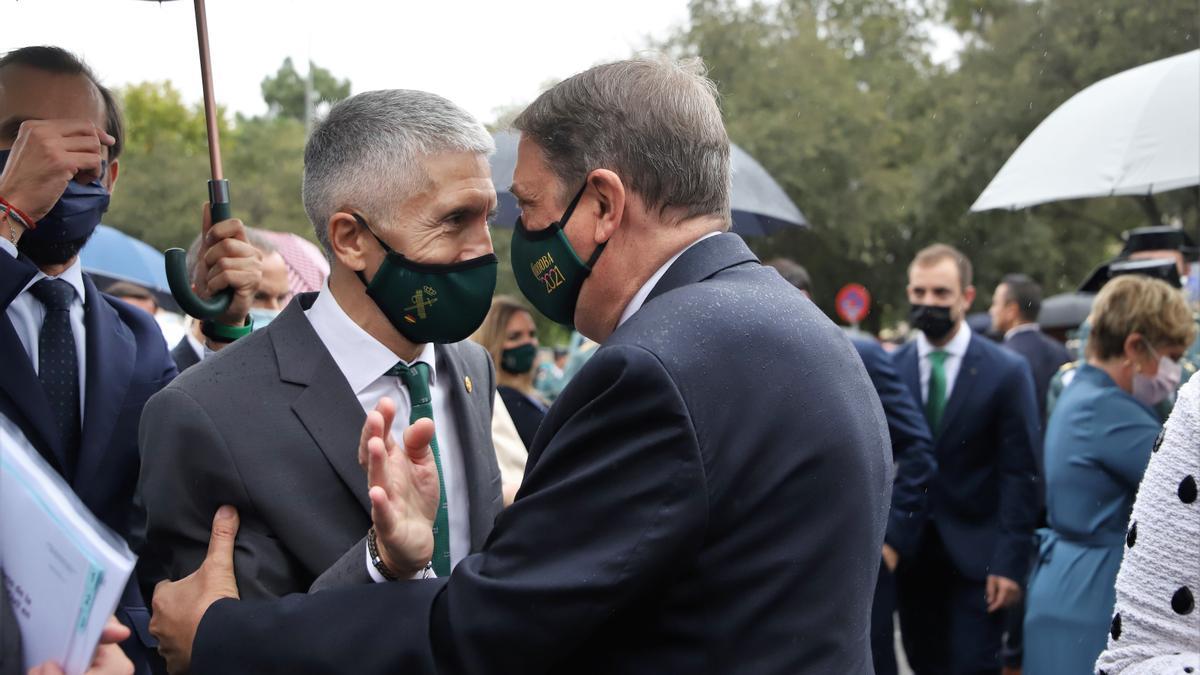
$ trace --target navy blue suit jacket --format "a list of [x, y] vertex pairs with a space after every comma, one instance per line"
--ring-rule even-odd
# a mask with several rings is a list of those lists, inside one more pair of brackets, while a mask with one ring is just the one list
[[[1036, 485], [1035, 457], [1040, 455], [1041, 435], [1032, 377], [1023, 358], [979, 335], [972, 336], [944, 412], [940, 428], [933, 430], [937, 475], [930, 493], [930, 518], [956, 568], [966, 578], [982, 581], [989, 575], [999, 575], [1024, 584], [1028, 570], [1038, 509]], [[917, 401], [923, 400], [920, 381], [917, 344], [914, 340], [893, 353], [894, 364]]]
[[[83, 426], [77, 464], [73, 472], [66, 471], [66, 454], [57, 435], [45, 392], [5, 310], [38, 271], [28, 259], [0, 252], [0, 352], [6, 355], [4, 368], [0, 368], [0, 412], [18, 424], [30, 442], [65, 478], [86, 506], [103, 522], [127, 540], [136, 551], [146, 523], [134, 499], [140, 464], [137, 441], [140, 416], [146, 400], [170, 381], [177, 373], [158, 325], [150, 315], [114, 297], [100, 293], [89, 276], [85, 274], [84, 318], [87, 372], [85, 378]], [[146, 644], [153, 643], [147, 629], [148, 614], [136, 584], [130, 580], [117, 615]]]
[[448, 580], [418, 581], [319, 592], [271, 601], [220, 601], [206, 611], [193, 646], [193, 673], [344, 672], [350, 663], [357, 673], [724, 673], [852, 675], [870, 673], [869, 619], [889, 503], [891, 454], [883, 411], [850, 341], [812, 303], [771, 269], [762, 267], [737, 235], [725, 234], [698, 242], [672, 265], [641, 308], [600, 347], [556, 400], [535, 437], [516, 503], [501, 513], [482, 551], [461, 561]]
[[927, 494], [936, 475], [937, 465], [933, 453], [933, 441], [923, 413], [910, 391], [896, 371], [889, 355], [874, 340], [851, 338], [878, 395], [887, 420], [895, 466], [892, 500], [885, 541], [896, 550], [902, 559], [913, 556], [928, 515], [928, 503]]
[[1006, 347], [1023, 356], [1030, 365], [1035, 387], [1035, 393], [1041, 421], [1044, 429], [1046, 418], [1046, 400], [1050, 381], [1061, 366], [1073, 359], [1064, 345], [1038, 330], [1029, 330], [1016, 333], [1002, 344]]

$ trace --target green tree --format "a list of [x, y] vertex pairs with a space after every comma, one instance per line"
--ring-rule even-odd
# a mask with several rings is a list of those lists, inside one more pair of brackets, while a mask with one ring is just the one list
[[[172, 246], [187, 247], [200, 230], [203, 203], [207, 200], [207, 181], [211, 178], [204, 118], [201, 106], [188, 106], [170, 83], [142, 83], [119, 90], [126, 122], [127, 149], [121, 160], [121, 175], [105, 222], [160, 249]], [[218, 116], [225, 177], [230, 180], [234, 216], [253, 227], [298, 233], [312, 238], [312, 231], [303, 208], [300, 191], [305, 137], [304, 123], [290, 118], [238, 117], [233, 125], [221, 109]]]
[[[125, 151], [120, 160], [121, 172], [105, 222], [160, 249], [172, 246], [187, 246], [200, 228], [201, 206], [207, 198], [206, 181], [211, 177], [207, 149], [204, 115], [200, 106], [185, 106], [179, 92], [168, 82], [148, 83], [127, 86], [117, 92], [122, 103], [125, 120]], [[218, 119], [226, 152], [236, 144], [230, 138], [229, 125], [222, 109]]]
[[[730, 137], [764, 164], [815, 225], [810, 231], [789, 231], [749, 242], [761, 256], [786, 255], [809, 267], [817, 286], [817, 301], [828, 311], [837, 288], [851, 280], [866, 284], [877, 300], [868, 327], [903, 316], [905, 267], [917, 249], [938, 240], [960, 246], [976, 262], [978, 286], [985, 295], [1005, 272], [1025, 270], [1054, 292], [1073, 288], [1091, 268], [1115, 252], [1118, 231], [1147, 223], [1139, 203], [1127, 197], [1050, 204], [1014, 213], [968, 214], [968, 208], [1012, 152], [1040, 121], [1070, 96], [1095, 81], [1136, 65], [1197, 48], [1200, 5], [1160, 0], [1132, 3], [1116, 0], [786, 0], [775, 3], [728, 0], [692, 0], [690, 23], [665, 45], [677, 53], [703, 56], [719, 86]], [[925, 28], [933, 20], [948, 21], [960, 31], [966, 45], [955, 67], [936, 67], [928, 61]], [[1198, 192], [1184, 190], [1158, 196], [1158, 203], [1167, 220], [1196, 226]]]
[[[306, 120], [306, 93], [308, 74], [303, 75], [297, 72], [291, 58], [287, 57], [275, 75], [264, 78], [261, 86], [263, 97], [269, 108], [270, 115], [288, 118], [302, 122]], [[310, 62], [313, 106], [335, 103], [349, 96], [351, 87], [349, 79], [339, 80], [329, 71]]]
[[239, 117], [235, 132], [236, 145], [226, 161], [226, 172], [230, 178], [234, 214], [249, 225], [270, 230], [294, 232], [313, 239], [313, 231], [302, 204], [301, 187], [303, 172], [303, 157], [306, 135], [303, 122], [290, 118]]
[[[1038, 2], [995, 2], [985, 3], [966, 35], [968, 42], [956, 70], [937, 73], [928, 83], [928, 96], [939, 101], [939, 119], [926, 119], [927, 133], [940, 141], [924, 164], [914, 244], [938, 238], [960, 244], [975, 258], [982, 286], [990, 289], [1006, 271], [1026, 271], [1052, 291], [1072, 290], [1091, 269], [1115, 252], [1120, 231], [1149, 223], [1139, 201], [1129, 197], [1058, 202], [1016, 212], [967, 213], [967, 209], [1023, 139], [1058, 106], [1090, 84], [1129, 68], [1197, 48], [1200, 5], [1163, 0], [1129, 3], [1118, 0], [1042, 0]], [[1182, 189], [1155, 197], [1167, 220], [1193, 228], [1197, 225], [1197, 192]]]
[[816, 299], [828, 312], [837, 288], [850, 280], [864, 283], [873, 290], [896, 284], [893, 277], [895, 240], [912, 224], [908, 202], [917, 188], [917, 175], [912, 169], [924, 152], [925, 142], [912, 123], [930, 104], [918, 95], [924, 72], [929, 68], [913, 18], [903, 12], [900, 3], [856, 1], [854, 11], [871, 16], [869, 22], [850, 19], [848, 3], [793, 2], [776, 5], [758, 2], [747, 5], [733, 0], [706, 0], [692, 3], [692, 25], [669, 45], [678, 51], [703, 56], [721, 92], [723, 107], [731, 139], [761, 162], [815, 224], [811, 232], [790, 231], [749, 242], [763, 256], [788, 255], [808, 267], [818, 285]]

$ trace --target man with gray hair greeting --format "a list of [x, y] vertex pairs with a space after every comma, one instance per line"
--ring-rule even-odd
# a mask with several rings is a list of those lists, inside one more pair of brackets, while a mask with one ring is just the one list
[[[232, 528], [215, 528], [212, 553], [195, 576], [159, 590], [160, 637], [177, 650], [193, 652], [193, 673], [307, 672], [410, 673], [870, 673], [869, 618], [890, 494], [888, 433], [879, 401], [849, 340], [809, 300], [756, 258], [730, 228], [729, 143], [711, 82], [692, 65], [638, 58], [592, 68], [548, 90], [514, 121], [522, 136], [512, 190], [523, 212], [514, 234], [511, 263], [522, 291], [541, 312], [603, 344], [556, 400], [533, 443], [524, 482], [514, 504], [501, 514], [482, 551], [463, 560], [449, 580], [410, 580], [262, 601], [238, 601], [225, 572]], [[419, 575], [433, 547], [437, 489], [429, 489], [434, 462], [426, 442], [437, 422], [411, 425], [400, 444], [370, 428], [363, 436], [380, 558], [396, 578]]]
[[391, 90], [362, 93], [335, 106], [310, 137], [305, 151], [304, 202], [317, 236], [331, 262], [331, 274], [323, 291], [299, 296], [267, 326], [190, 369], [148, 403], [141, 428], [142, 470], [140, 481], [148, 517], [144, 585], [193, 573], [205, 557], [214, 510], [223, 505], [235, 507], [242, 521], [232, 565], [241, 594], [248, 598], [265, 598], [369, 579], [380, 571], [372, 564], [367, 475], [354, 448], [370, 412], [375, 433], [399, 432], [417, 418], [430, 417], [439, 425], [433, 452], [442, 478], [432, 570], [446, 577], [454, 564], [482, 545], [501, 506], [500, 476], [490, 437], [494, 379], [491, 357], [467, 337], [485, 318], [493, 294], [497, 264], [486, 222], [496, 200], [486, 156], [495, 149], [489, 133], [470, 115], [442, 97], [418, 91]]

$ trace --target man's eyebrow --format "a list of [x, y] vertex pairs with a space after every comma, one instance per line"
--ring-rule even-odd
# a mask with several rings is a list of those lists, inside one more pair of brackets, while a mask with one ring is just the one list
[[514, 183], [508, 188], [508, 192], [514, 196], [518, 201], [527, 201], [526, 196], [523, 191], [521, 187]]

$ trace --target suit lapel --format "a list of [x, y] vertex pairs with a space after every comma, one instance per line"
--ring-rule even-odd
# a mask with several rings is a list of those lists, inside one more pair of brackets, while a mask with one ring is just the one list
[[436, 345], [438, 380], [448, 399], [448, 406], [454, 413], [467, 487], [470, 521], [471, 551], [479, 550], [491, 529], [491, 495], [498, 492], [491, 480], [495, 472], [488, 471], [489, 461], [494, 461], [494, 448], [492, 444], [490, 419], [483, 412], [489, 410], [490, 404], [485, 398], [489, 392], [484, 373], [471, 373], [472, 391], [468, 392], [465, 385], [467, 365], [462, 359], [456, 345]]
[[952, 392], [941, 421], [939, 429], [935, 431], [935, 438], [939, 438], [964, 408], [965, 401], [970, 398], [976, 387], [976, 381], [979, 371], [979, 361], [982, 356], [982, 348], [977, 345], [977, 341], [986, 338], [973, 334], [954, 383]]
[[37, 268], [23, 256], [14, 259], [6, 253], [0, 252], [0, 349], [7, 357], [4, 367], [0, 369], [0, 385], [18, 414], [14, 420], [41, 454], [62, 474], [66, 459], [51, 414], [50, 404], [35, 370], [15, 329], [7, 315], [7, 308], [37, 274]]
[[51, 414], [50, 404], [39, 379], [7, 314], [0, 314], [0, 351], [10, 356], [0, 371], [0, 385], [18, 415], [15, 419], [30, 441], [49, 462], [62, 474], [66, 465], [66, 457], [61, 445]]
[[281, 380], [306, 387], [292, 403], [292, 409], [334, 470], [367, 514], [371, 513], [366, 473], [358, 463], [356, 443], [361, 434], [365, 415], [354, 393], [332, 357], [302, 313], [316, 297], [315, 293], [298, 296], [268, 328], [278, 363]]
[[86, 336], [87, 372], [85, 378], [85, 409], [75, 490], [83, 494], [96, 482], [91, 480], [102, 461], [129, 387], [136, 357], [136, 341], [131, 331], [120, 318], [117, 312], [101, 295], [90, 278], [84, 274], [85, 296], [84, 324]]

